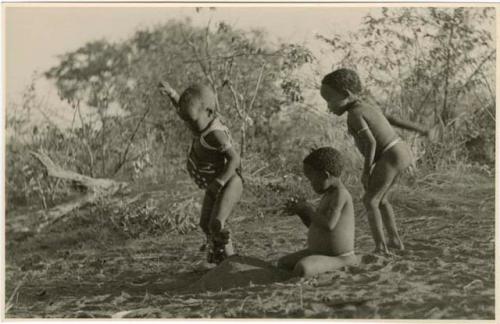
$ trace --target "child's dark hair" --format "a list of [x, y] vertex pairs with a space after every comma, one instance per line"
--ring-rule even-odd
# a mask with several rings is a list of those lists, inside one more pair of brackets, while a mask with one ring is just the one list
[[339, 151], [331, 147], [323, 147], [318, 149], [313, 150], [303, 161], [304, 164], [312, 167], [317, 170], [324, 171], [328, 171], [332, 175], [339, 178], [342, 173], [344, 165], [342, 156]]
[[200, 84], [194, 84], [185, 89], [181, 95], [179, 99], [179, 106], [183, 107], [187, 107], [193, 104], [197, 101], [202, 100], [209, 100], [214, 102], [214, 95], [212, 89], [208, 85]]
[[362, 87], [360, 79], [356, 72], [349, 69], [343, 68], [334, 71], [326, 75], [323, 79], [322, 84], [326, 85], [338, 91], [345, 92], [348, 90], [353, 94], [357, 94], [362, 91]]

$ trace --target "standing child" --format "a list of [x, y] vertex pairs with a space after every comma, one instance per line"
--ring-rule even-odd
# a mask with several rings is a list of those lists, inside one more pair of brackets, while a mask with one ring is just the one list
[[298, 215], [308, 228], [307, 248], [281, 258], [278, 262], [279, 267], [293, 271], [295, 275], [309, 277], [321, 273], [338, 269], [357, 262], [357, 258], [354, 253], [354, 210], [351, 196], [340, 179], [343, 167], [342, 160], [339, 152], [329, 146], [312, 151], [303, 161], [304, 173], [316, 193], [322, 195], [321, 201], [316, 209], [304, 201], [289, 201], [286, 208], [287, 213], [291, 215]]
[[[365, 159], [362, 180], [365, 191], [363, 201], [367, 210], [370, 228], [376, 245], [375, 252], [388, 253], [388, 246], [402, 251], [404, 247], [398, 233], [393, 209], [388, 199], [388, 193], [402, 172], [412, 164], [412, 155], [407, 145], [400, 139], [379, 107], [371, 105], [362, 100], [360, 96], [362, 89], [360, 80], [356, 72], [348, 69], [339, 69], [325, 76], [322, 81], [321, 90], [321, 96], [327, 101], [329, 110], [339, 116], [347, 112], [347, 121], [348, 131], [354, 138], [357, 147]], [[382, 226], [383, 221], [389, 237], [386, 243]]]
[[178, 101], [178, 114], [194, 135], [187, 159], [187, 169], [190, 175], [200, 189], [206, 190], [203, 202], [200, 220], [200, 226], [207, 237], [207, 241], [210, 247], [208, 254], [208, 262], [218, 264], [228, 257], [234, 254], [229, 232], [225, 227], [225, 223], [236, 204], [241, 198], [243, 187], [240, 166], [240, 156], [232, 145], [231, 137], [228, 129], [217, 116], [215, 111], [216, 101], [214, 93], [207, 85], [192, 85], [183, 92]]

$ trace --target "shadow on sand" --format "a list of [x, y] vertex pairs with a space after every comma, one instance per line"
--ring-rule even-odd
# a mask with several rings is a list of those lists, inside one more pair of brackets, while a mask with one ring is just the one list
[[268, 284], [276, 282], [285, 281], [291, 278], [291, 273], [279, 269], [273, 266], [269, 263], [254, 257], [242, 256], [232, 256], [224, 261], [216, 267], [212, 269], [205, 274], [197, 281], [182, 290], [186, 292], [217, 291], [238, 287], [244, 287], [250, 284]]

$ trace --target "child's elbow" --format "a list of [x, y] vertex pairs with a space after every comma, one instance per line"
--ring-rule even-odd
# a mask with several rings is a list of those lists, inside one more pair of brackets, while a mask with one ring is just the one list
[[234, 152], [230, 157], [230, 163], [231, 163], [238, 166], [238, 164], [239, 166], [241, 162], [241, 158], [240, 155], [236, 152]]
[[332, 220], [328, 222], [327, 227], [329, 231], [330, 231], [334, 230], [337, 225], [337, 221], [333, 219]]

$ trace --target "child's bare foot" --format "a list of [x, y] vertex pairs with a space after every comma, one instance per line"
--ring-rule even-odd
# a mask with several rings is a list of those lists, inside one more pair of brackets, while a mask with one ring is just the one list
[[203, 273], [214, 268], [215, 266], [214, 264], [209, 262], [206, 260], [201, 260], [199, 261], [193, 265], [193, 270], [194, 272]]
[[390, 238], [388, 242], [388, 247], [394, 249], [398, 250], [399, 251], [403, 251], [405, 250], [404, 246], [402, 242], [399, 238]]
[[384, 243], [378, 243], [374, 251], [373, 250], [373, 254], [386, 255], [391, 255], [391, 254], [386, 244]]
[[230, 233], [227, 229], [223, 229], [212, 238], [212, 244], [211, 254], [209, 257], [209, 262], [219, 264], [224, 260], [229, 257], [235, 254], [231, 244], [230, 243]]

